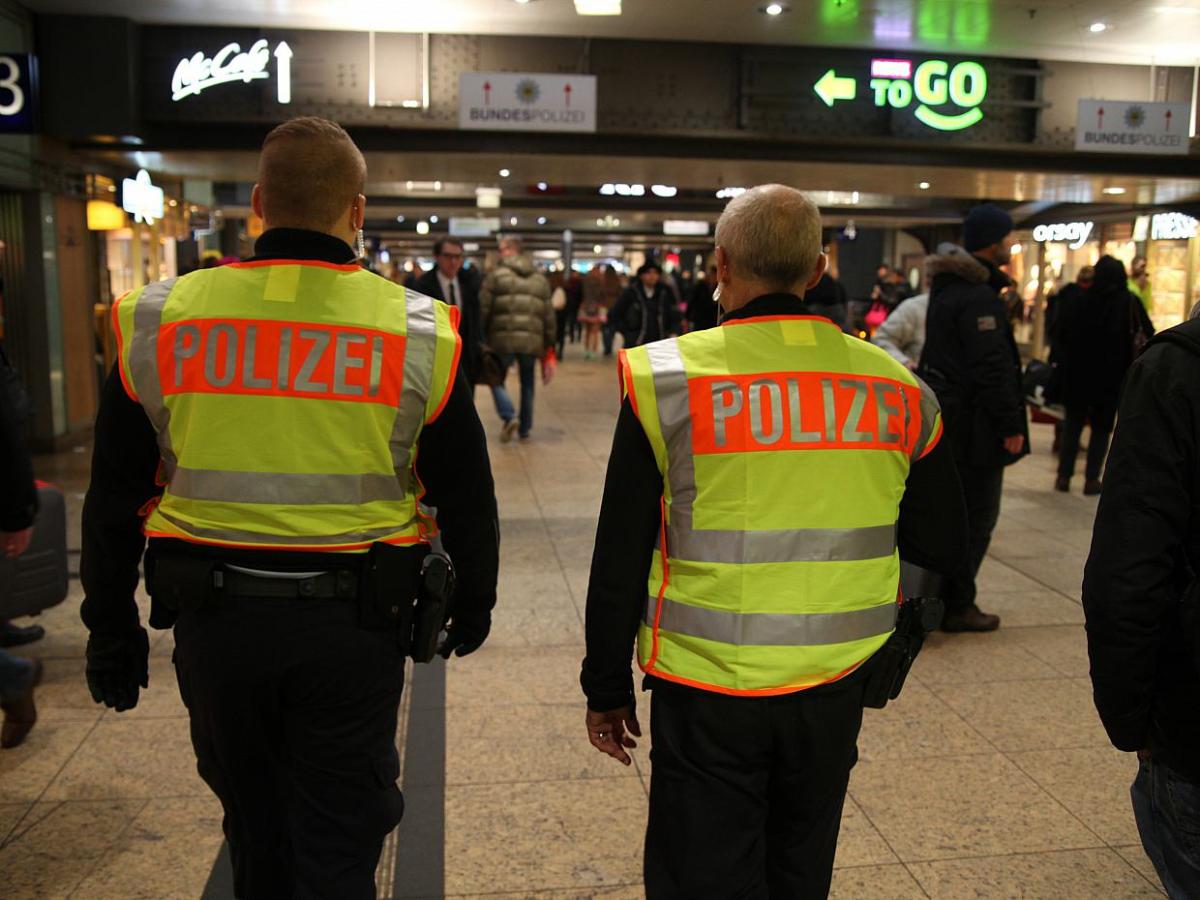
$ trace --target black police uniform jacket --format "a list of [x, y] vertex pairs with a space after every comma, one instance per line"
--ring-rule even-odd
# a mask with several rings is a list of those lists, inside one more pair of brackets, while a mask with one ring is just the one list
[[1194, 781], [1200, 781], [1200, 581], [1200, 369], [1200, 322], [1192, 321], [1160, 334], [1133, 364], [1126, 378], [1083, 584], [1083, 595], [1095, 704], [1113, 745], [1124, 751], [1149, 749], [1154, 757]]
[[[993, 467], [1008, 465], [1028, 452], [1028, 427], [1021, 384], [1020, 357], [999, 292], [1011, 282], [1003, 272], [958, 247], [944, 244], [926, 263], [931, 282], [925, 344], [918, 373], [938, 395], [951, 448], [960, 466]], [[1002, 447], [1005, 438], [1019, 434], [1026, 437], [1023, 453], [1013, 456]]]
[[[459, 273], [456, 279], [461, 314], [459, 328], [462, 344], [461, 366], [471, 385], [480, 383], [480, 373], [482, 362], [482, 343], [478, 284], [465, 269]], [[414, 290], [427, 296], [449, 303], [449, 298], [442, 296], [441, 285], [436, 268], [422, 274], [414, 283]]]

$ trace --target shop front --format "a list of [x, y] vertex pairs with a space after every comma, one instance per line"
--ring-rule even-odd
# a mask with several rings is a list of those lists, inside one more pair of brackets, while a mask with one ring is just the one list
[[1166, 212], [1145, 216], [1139, 216], [1132, 227], [1132, 234], [1146, 260], [1149, 283], [1147, 310], [1157, 330], [1171, 327], [1185, 320], [1200, 297], [1200, 221], [1180, 212]]

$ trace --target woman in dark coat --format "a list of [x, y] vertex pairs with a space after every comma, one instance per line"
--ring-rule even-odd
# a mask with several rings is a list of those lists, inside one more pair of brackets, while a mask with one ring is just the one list
[[1103, 255], [1096, 265], [1093, 283], [1086, 290], [1063, 294], [1060, 298], [1051, 336], [1056, 367], [1057, 393], [1066, 410], [1062, 436], [1056, 490], [1067, 493], [1073, 475], [1084, 423], [1090, 422], [1091, 432], [1087, 453], [1084, 495], [1097, 495], [1101, 489], [1100, 477], [1115, 419], [1121, 385], [1133, 358], [1135, 334], [1144, 332], [1145, 324], [1135, 308], [1136, 300], [1128, 291], [1126, 270], [1122, 261]]

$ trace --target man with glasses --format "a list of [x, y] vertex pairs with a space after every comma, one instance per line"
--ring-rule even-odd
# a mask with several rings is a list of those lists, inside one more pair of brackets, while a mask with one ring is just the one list
[[471, 386], [478, 384], [481, 359], [479, 328], [480, 319], [478, 291], [478, 280], [471, 277], [469, 272], [463, 270], [464, 252], [463, 245], [455, 239], [447, 237], [434, 242], [433, 249], [436, 264], [434, 269], [421, 275], [414, 288], [417, 292], [440, 300], [459, 309], [461, 314], [459, 330], [462, 341], [462, 368]]

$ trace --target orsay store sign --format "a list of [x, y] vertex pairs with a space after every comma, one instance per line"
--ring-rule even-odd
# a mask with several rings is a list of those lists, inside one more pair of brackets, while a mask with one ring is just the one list
[[463, 129], [525, 131], [557, 131], [592, 132], [596, 131], [596, 77], [589, 75], [558, 75], [531, 73], [504, 73], [464, 72], [459, 75], [459, 127]]
[[1082, 248], [1088, 241], [1094, 230], [1095, 224], [1091, 221], [1079, 221], [1074, 222], [1040, 225], [1035, 227], [1032, 234], [1034, 241], [1040, 243], [1067, 243], [1070, 249], [1075, 250]]
[[930, 59], [919, 62], [905, 58], [875, 58], [870, 61], [870, 79], [855, 74], [844, 75], [831, 68], [814, 85], [813, 90], [826, 105], [833, 107], [838, 102], [858, 99], [860, 82], [865, 82], [874, 106], [910, 112], [917, 121], [935, 131], [948, 132], [962, 131], [980, 123], [985, 117], [980, 107], [987, 98], [988, 76], [985, 67], [979, 62], [968, 60], [953, 62], [941, 59]]

